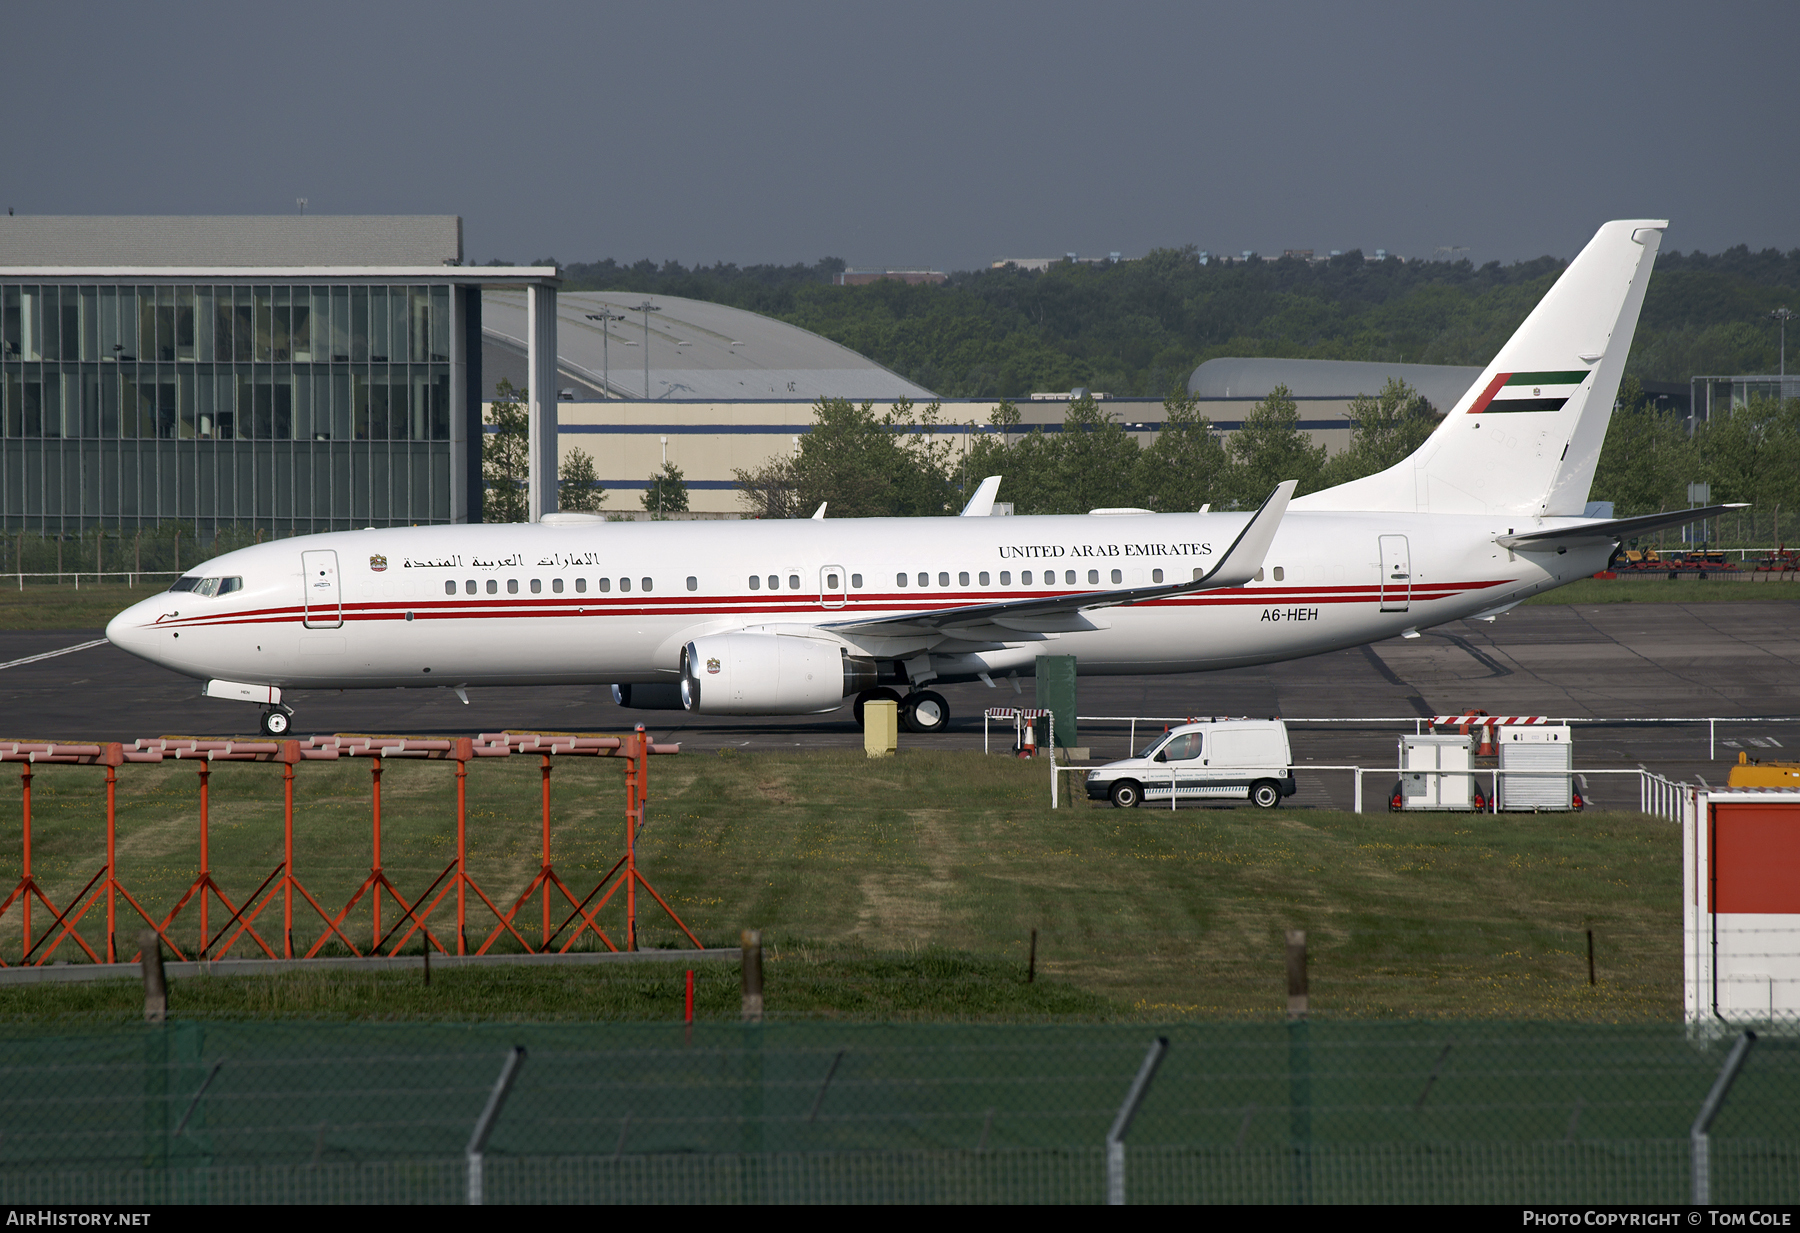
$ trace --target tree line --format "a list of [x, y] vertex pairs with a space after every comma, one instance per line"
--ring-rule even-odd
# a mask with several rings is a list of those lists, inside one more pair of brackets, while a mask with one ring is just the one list
[[[831, 284], [844, 262], [828, 257], [810, 265], [684, 267], [677, 262], [579, 263], [564, 267], [565, 288], [686, 296], [764, 313], [825, 335], [946, 397], [988, 398], [1083, 387], [1152, 398], [1182, 387], [1199, 362], [1222, 356], [1367, 360], [1485, 366], [1567, 264], [1550, 256], [1506, 265], [1440, 261], [1368, 260], [1357, 250], [1314, 263], [1292, 258], [1219, 263], [1190, 247], [1156, 249], [1138, 260], [1093, 265], [1061, 262], [1041, 272], [1008, 267], [955, 273], [941, 286], [887, 281], [844, 288]], [[1800, 298], [1800, 250], [1754, 252], [1742, 245], [1720, 254], [1668, 252], [1658, 256], [1626, 371], [1646, 382], [1686, 382], [1692, 375], [1774, 371], [1779, 343], [1767, 311]]]
[[1299, 427], [1298, 404], [1282, 386], [1254, 406], [1237, 432], [1222, 435], [1184, 392], [1164, 398], [1165, 423], [1147, 448], [1091, 395], [1071, 401], [1061, 431], [1019, 431], [1020, 413], [1011, 400], [1002, 400], [983, 425], [950, 425], [936, 402], [921, 407], [903, 398], [883, 413], [872, 403], [822, 398], [815, 404], [813, 425], [791, 456], [735, 472], [743, 504], [759, 518], [808, 517], [823, 503], [833, 517], [926, 516], [958, 513], [985, 475], [1003, 475], [1000, 497], [1020, 514], [1084, 513], [1095, 508], [1140, 508], [1166, 512], [1255, 506], [1283, 479], [1298, 479], [1301, 494], [1379, 471], [1410, 454], [1439, 421], [1428, 403], [1403, 382], [1390, 381], [1379, 395], [1358, 397], [1351, 405], [1352, 445], [1332, 458]]
[[[1299, 426], [1298, 406], [1283, 386], [1253, 406], [1237, 432], [1222, 434], [1184, 393], [1164, 399], [1166, 422], [1147, 447], [1090, 396], [1071, 401], [1061, 431], [1018, 431], [1020, 413], [1010, 400], [1002, 400], [984, 425], [947, 424], [940, 405], [899, 400], [883, 413], [872, 403], [822, 398], [815, 404], [813, 426], [792, 455], [735, 472], [743, 505], [758, 518], [808, 517], [822, 504], [836, 517], [927, 516], [958, 513], [985, 475], [1003, 475], [1000, 497], [1021, 514], [1069, 514], [1100, 508], [1140, 508], [1163, 512], [1254, 507], [1283, 479], [1298, 479], [1300, 495], [1381, 471], [1416, 451], [1442, 418], [1405, 382], [1390, 380], [1379, 394], [1355, 398], [1350, 407], [1351, 443], [1331, 458]], [[1687, 484], [1709, 482], [1713, 503], [1749, 502], [1742, 527], [1751, 541], [1781, 538], [1774, 518], [1800, 509], [1800, 400], [1757, 399], [1688, 433], [1684, 418], [1656, 406], [1634, 378], [1626, 378], [1612, 416], [1591, 492], [1592, 500], [1613, 502], [1619, 517], [1687, 507]]]
[[1753, 506], [1744, 516], [1750, 540], [1764, 540], [1780, 537], [1775, 520], [1783, 511], [1790, 517], [1800, 506], [1800, 399], [1751, 398], [1745, 405], [1696, 423], [1690, 436], [1685, 416], [1655, 406], [1633, 377], [1623, 381], [1597, 468], [1592, 494], [1594, 500], [1611, 500], [1619, 517], [1687, 507], [1687, 485], [1697, 482], [1709, 483], [1711, 504], [1746, 502]]

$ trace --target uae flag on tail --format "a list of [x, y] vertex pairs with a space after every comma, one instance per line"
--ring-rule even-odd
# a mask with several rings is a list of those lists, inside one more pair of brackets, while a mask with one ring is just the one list
[[1547, 371], [1496, 375], [1470, 409], [1470, 414], [1493, 413], [1549, 412], [1559, 411], [1589, 375], [1586, 371]]

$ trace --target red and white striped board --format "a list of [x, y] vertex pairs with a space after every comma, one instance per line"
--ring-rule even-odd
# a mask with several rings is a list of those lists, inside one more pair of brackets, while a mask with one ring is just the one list
[[1543, 725], [1553, 723], [1552, 717], [1540, 716], [1496, 716], [1463, 714], [1465, 715], [1433, 716], [1430, 721], [1432, 727], [1453, 726], [1484, 727], [1522, 725]]

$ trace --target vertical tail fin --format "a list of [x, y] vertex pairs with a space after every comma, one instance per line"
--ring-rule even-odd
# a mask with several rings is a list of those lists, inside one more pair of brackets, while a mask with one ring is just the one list
[[1295, 500], [1295, 509], [1582, 515], [1652, 268], [1666, 220], [1623, 220], [1603, 225], [1432, 435], [1412, 456], [1380, 473]]

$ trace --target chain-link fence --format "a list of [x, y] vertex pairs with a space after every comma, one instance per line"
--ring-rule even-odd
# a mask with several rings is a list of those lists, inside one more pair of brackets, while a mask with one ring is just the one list
[[[417, 1024], [184, 1022], [52, 1036], [8, 1033], [0, 1079], [0, 1203], [304, 1202], [466, 1202], [473, 1169], [487, 1202], [1103, 1202], [1108, 1192], [1106, 1138], [1150, 1044], [1160, 1033], [1170, 1044], [1127, 1137], [1124, 1190], [1128, 1202], [1336, 1202], [1685, 1203], [1693, 1192], [1691, 1131], [1733, 1037], [1696, 1038], [1677, 1025], [1566, 1025], [1423, 1021], [1209, 1024], [852, 1025], [816, 1022], [758, 1024]], [[1800, 1202], [1800, 1044], [1764, 1033], [1711, 1128], [1709, 1175], [1713, 1202]], [[515, 1045], [526, 1051], [478, 1163], [468, 1157], [474, 1129]]]

